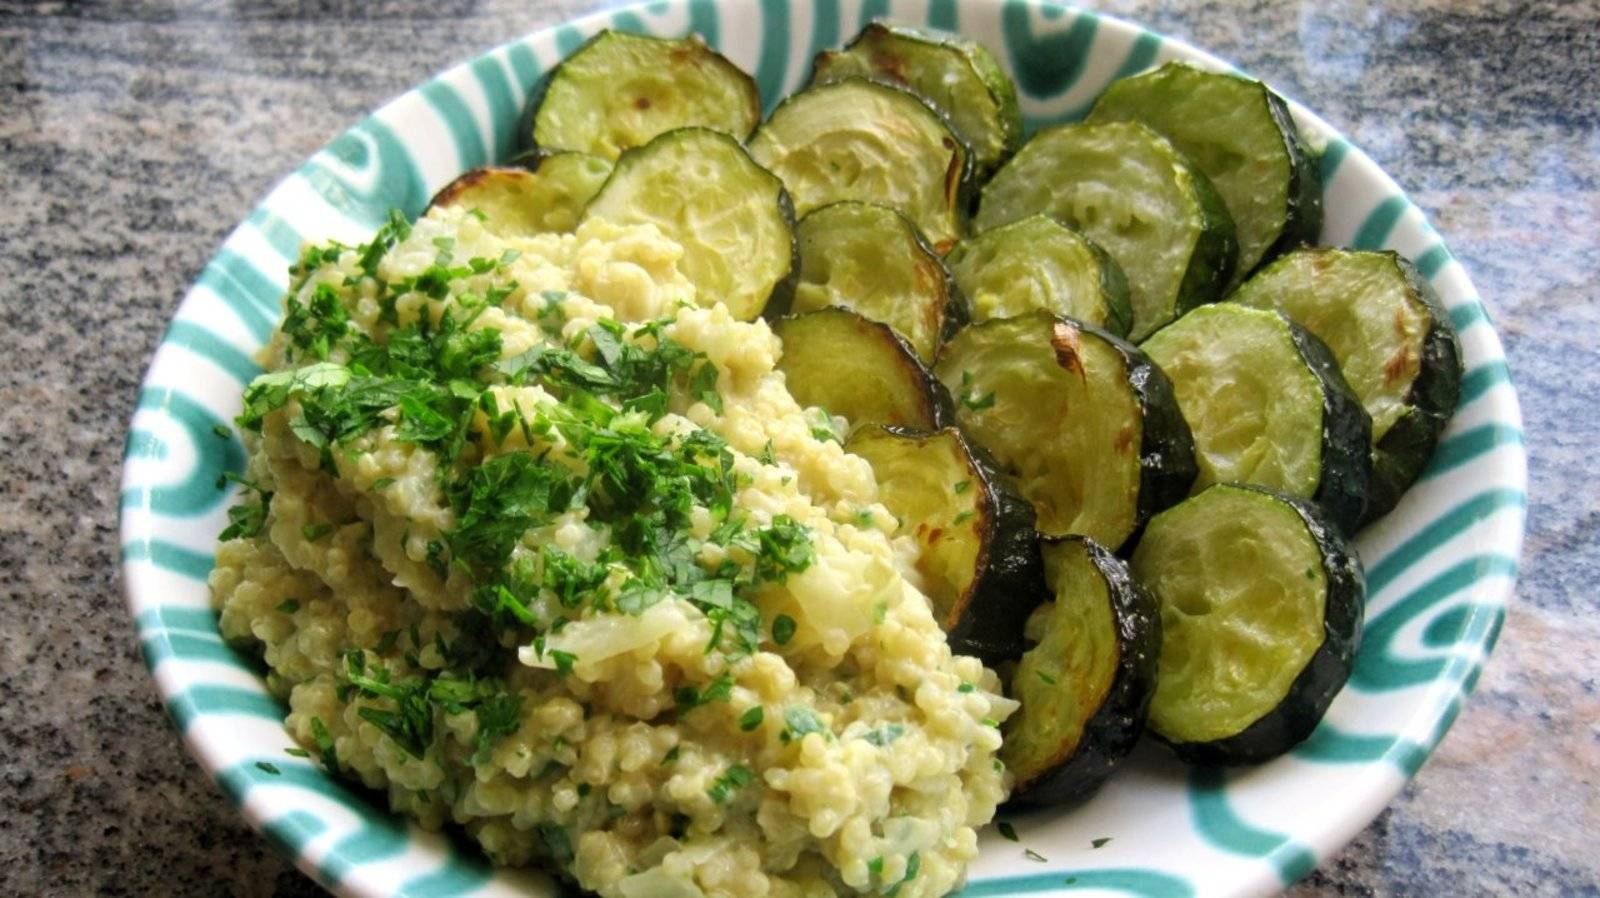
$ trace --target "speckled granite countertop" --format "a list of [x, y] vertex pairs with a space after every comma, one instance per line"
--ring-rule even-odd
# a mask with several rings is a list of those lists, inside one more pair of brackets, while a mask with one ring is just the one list
[[[586, 1], [436, 0], [51, 3], [0, 3], [0, 369], [0, 895], [314, 895], [319, 892], [248, 828], [183, 751], [141, 663], [118, 585], [115, 530], [119, 456], [142, 370], [182, 292], [223, 237], [275, 180], [369, 109], [450, 63], [584, 9]], [[1105, 6], [1228, 57], [1308, 103], [1358, 142], [1425, 208], [1476, 281], [1506, 344], [1528, 426], [1532, 501], [1520, 593], [1477, 693], [1436, 754], [1390, 809], [1291, 895], [1600, 895], [1600, 544], [1600, 495], [1591, 458], [1600, 437], [1595, 351], [1600, 325], [1600, 4], [1463, 0], [1368, 2], [1213, 2], [1186, 7], [1138, 0]]]

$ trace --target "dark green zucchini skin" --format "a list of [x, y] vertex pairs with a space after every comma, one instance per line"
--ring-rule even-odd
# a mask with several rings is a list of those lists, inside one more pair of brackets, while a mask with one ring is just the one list
[[1137, 526], [1117, 552], [1124, 555], [1130, 552], [1150, 517], [1187, 497], [1198, 474], [1192, 433], [1180, 410], [1170, 381], [1162, 370], [1137, 346], [1102, 329], [1065, 319], [1075, 326], [1101, 337], [1122, 355], [1129, 383], [1138, 395], [1143, 414], [1140, 460], [1141, 467], [1140, 488], [1137, 504]]
[[[1279, 237], [1263, 254], [1253, 270], [1259, 269], [1283, 253], [1299, 246], [1315, 244], [1319, 240], [1324, 222], [1323, 189], [1319, 161], [1305, 143], [1284, 100], [1269, 88], [1266, 92], [1268, 108], [1284, 137], [1286, 150], [1290, 158], [1290, 181], [1286, 206], [1286, 225]], [[1250, 272], [1237, 272], [1233, 284], [1241, 283]]]
[[1127, 564], [1088, 536], [1045, 537], [1047, 543], [1080, 541], [1107, 585], [1120, 652], [1113, 681], [1099, 709], [1085, 724], [1075, 751], [1060, 765], [1016, 787], [1009, 802], [1018, 805], [1055, 805], [1081, 802], [1091, 796], [1122, 763], [1145, 730], [1149, 704], [1155, 690], [1162, 635], [1159, 602], [1131, 576]]
[[1355, 654], [1359, 648], [1366, 595], [1365, 573], [1360, 559], [1347, 542], [1311, 504], [1259, 487], [1233, 484], [1236, 489], [1250, 490], [1271, 496], [1296, 510], [1321, 552], [1326, 584], [1322, 643], [1289, 688], [1283, 702], [1252, 724], [1232, 737], [1208, 742], [1167, 742], [1182, 759], [1201, 766], [1257, 763], [1278, 757], [1309, 737], [1350, 675]]
[[1459, 337], [1438, 295], [1411, 262], [1396, 254], [1395, 260], [1415, 295], [1424, 306], [1431, 320], [1422, 344], [1419, 373], [1410, 390], [1407, 412], [1393, 424], [1372, 450], [1372, 465], [1364, 523], [1385, 515], [1397, 505], [1402, 495], [1420, 475], [1432, 456], [1440, 435], [1448, 423], [1458, 403], [1464, 371]]
[[1323, 424], [1321, 442], [1321, 479], [1312, 501], [1322, 509], [1331, 524], [1346, 536], [1353, 536], [1363, 518], [1372, 471], [1371, 420], [1360, 400], [1344, 379], [1337, 362], [1326, 345], [1314, 335], [1285, 317], [1292, 338], [1302, 358], [1321, 384], [1323, 399]]
[[1034, 508], [1013, 486], [991, 454], [956, 428], [950, 427], [973, 462], [990, 527], [977, 561], [975, 576], [956, 621], [947, 631], [948, 640], [955, 652], [977, 656], [990, 666], [1019, 657], [1024, 649], [1023, 629], [1030, 613], [1050, 595], [1046, 583]]

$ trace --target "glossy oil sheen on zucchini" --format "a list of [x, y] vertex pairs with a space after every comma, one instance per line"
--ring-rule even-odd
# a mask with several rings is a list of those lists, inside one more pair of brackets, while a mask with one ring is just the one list
[[1259, 488], [1220, 483], [1153, 518], [1132, 555], [1132, 574], [1153, 593], [1160, 604], [1163, 634], [1157, 687], [1150, 709], [1150, 728], [1186, 758], [1199, 763], [1239, 763], [1266, 760], [1287, 751], [1310, 734], [1347, 678], [1359, 641], [1366, 586], [1359, 561], [1345, 542], [1310, 505]]
[[1127, 282], [1121, 266], [1093, 241], [1046, 215], [1034, 215], [962, 240], [945, 259], [968, 305], [972, 320], [981, 321], [1039, 310], [1073, 318], [1125, 337], [1132, 325]]
[[885, 206], [848, 201], [817, 208], [801, 219], [797, 230], [801, 265], [793, 306], [796, 313], [837, 305], [890, 325], [911, 344], [923, 361], [930, 363], [942, 339], [962, 321], [965, 307], [941, 259], [904, 216]]
[[972, 154], [940, 113], [910, 91], [856, 77], [809, 87], [782, 102], [750, 140], [749, 149], [756, 161], [781, 177], [793, 197], [798, 215], [843, 199], [870, 202], [895, 208], [914, 223], [938, 252], [946, 252], [961, 235], [964, 226]]
[[1046, 573], [1054, 598], [1039, 607], [1026, 622], [1026, 637], [1031, 646], [1012, 671], [1008, 694], [1022, 704], [1020, 710], [1005, 722], [1001, 757], [1015, 778], [1013, 801], [1021, 803], [1058, 803], [1079, 800], [1093, 792], [1122, 762], [1142, 734], [1155, 685], [1161, 641], [1160, 615], [1154, 598], [1131, 577], [1125, 564], [1098, 544], [1082, 536], [1047, 540], [1043, 549]]
[[1296, 245], [1314, 242], [1320, 234], [1323, 217], [1321, 183], [1315, 160], [1304, 144], [1283, 100], [1261, 82], [1231, 74], [1206, 71], [1183, 62], [1170, 62], [1155, 70], [1115, 81], [1099, 99], [1088, 117], [1089, 121], [1139, 121], [1171, 140], [1212, 182], [1236, 224], [1239, 256], [1233, 283], [1239, 282], [1261, 263]]
[[1318, 248], [1293, 251], [1255, 274], [1230, 298], [1244, 305], [1279, 310], [1327, 344], [1344, 376], [1372, 418], [1373, 460], [1366, 515], [1370, 519], [1388, 512], [1425, 466], [1458, 401], [1462, 375], [1461, 349], [1453, 326], [1434, 291], [1409, 262], [1394, 253]]
[[1194, 439], [1199, 472], [1194, 490], [1224, 481], [1254, 484], [1315, 502], [1344, 534], [1352, 533], [1361, 521], [1370, 471], [1370, 418], [1344, 380], [1329, 351], [1319, 340], [1278, 313], [1225, 303], [1197, 308], [1148, 339], [1140, 346], [1167, 375]]
[[977, 169], [989, 172], [1013, 152], [1021, 142], [1022, 120], [1015, 87], [986, 48], [972, 40], [949, 34], [936, 34], [907, 27], [873, 21], [841, 50], [824, 50], [814, 59], [812, 81], [819, 83], [855, 76], [884, 80], [909, 88], [944, 113], [972, 150]]
[[684, 249], [678, 266], [695, 287], [698, 301], [706, 306], [721, 300], [735, 317], [746, 320], [757, 318], [768, 308], [781, 312], [789, 304], [799, 267], [792, 206], [780, 180], [756, 164], [736, 141], [724, 133], [703, 128], [685, 128], [659, 135], [644, 146], [626, 152], [584, 214], [623, 224], [652, 223]]
[[515, 167], [483, 167], [470, 170], [439, 191], [430, 206], [458, 206], [477, 211], [488, 229], [499, 236], [526, 236], [543, 233], [566, 233], [575, 229], [585, 207], [609, 175], [613, 165], [603, 158], [576, 152], [561, 152], [551, 154], [531, 153], [512, 161]]
[[605, 29], [556, 67], [532, 100], [531, 142], [542, 149], [580, 150], [612, 160], [666, 132], [685, 127], [709, 127], [744, 141], [760, 119], [761, 105], [754, 79], [693, 35], [669, 39]]
[[974, 226], [980, 232], [1036, 214], [1045, 213], [1083, 232], [1116, 259], [1128, 277], [1133, 319], [1129, 338], [1138, 341], [1190, 309], [1218, 298], [1233, 272], [1237, 252], [1233, 223], [1210, 181], [1166, 140], [1140, 123], [1064, 124], [1037, 133], [983, 188]]
[[948, 394], [923, 364], [906, 341], [886, 325], [865, 318], [846, 309], [830, 308], [786, 317], [773, 328], [783, 345], [777, 368], [784, 373], [789, 391], [802, 406], [817, 407], [847, 419], [853, 430], [872, 423], [932, 430], [945, 426], [952, 418]]
[[978, 656], [990, 664], [1015, 658], [1022, 648], [1022, 627], [1030, 612], [1047, 596], [1032, 507], [1001, 476], [990, 458], [952, 426], [932, 433], [868, 426], [854, 432], [845, 448], [870, 462], [880, 489], [880, 501], [898, 518], [900, 534], [912, 536], [918, 547], [916, 566], [935, 615], [956, 652]]
[[963, 429], [993, 454], [1036, 508], [1040, 532], [1052, 535], [1085, 534], [1108, 546], [1120, 547], [1147, 517], [1186, 496], [1196, 472], [1191, 438], [1165, 376], [1139, 349], [1104, 331], [1039, 312], [991, 321], [963, 328], [943, 349], [934, 371], [955, 399], [957, 418]]

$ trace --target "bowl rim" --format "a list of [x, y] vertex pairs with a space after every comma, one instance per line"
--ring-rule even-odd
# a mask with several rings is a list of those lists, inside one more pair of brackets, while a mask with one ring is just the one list
[[[1432, 718], [1428, 733], [1406, 746], [1398, 739], [1380, 757], [1399, 766], [1402, 775], [1368, 789], [1330, 825], [1257, 854], [1276, 870], [1277, 878], [1255, 875], [1225, 894], [1264, 894], [1294, 882], [1368, 826], [1412, 777], [1449, 728], [1493, 648], [1513, 591], [1524, 537], [1528, 469], [1519, 403], [1498, 337], [1470, 280], [1423, 213], [1387, 172], [1325, 120], [1285, 94], [1293, 116], [1333, 161], [1332, 170], [1351, 168], [1378, 185], [1393, 203], [1382, 219], [1390, 229], [1405, 218], [1426, 238], [1437, 264], [1432, 277], [1441, 294], [1457, 298], [1450, 308], [1461, 332], [1472, 329], [1478, 355], [1502, 377], [1480, 397], [1489, 399], [1488, 418], [1505, 440], [1492, 445], [1492, 470], [1501, 492], [1494, 525], [1482, 543], [1495, 549], [1499, 565], [1472, 582], [1470, 602], [1451, 647], [1461, 649], [1429, 683], [1440, 699], [1419, 716]], [[253, 787], [217, 741], [187, 722], [196, 712], [177, 703], [190, 684], [170, 663], [171, 649], [161, 645], [179, 631], [155, 593], [161, 588], [137, 566], [156, 556], [149, 501], [153, 488], [132, 461], [140, 452], [138, 418], [147, 407], [142, 401], [130, 424], [123, 464], [119, 510], [120, 570], [125, 598], [139, 632], [142, 656], [180, 730], [185, 747], [256, 829], [266, 835], [306, 873], [327, 887], [327, 857], [316, 859], [275, 821], [283, 806]], [[647, 0], [635, 3], [612, 3], [511, 40], [444, 69], [384, 102], [268, 189], [207, 265], [211, 269], [249, 226], [261, 227], [273, 199], [321, 155], [331, 152], [339, 140], [364, 128], [382, 127], [380, 118], [430, 90], [467, 78], [471, 67], [538, 40], [566, 40], [564, 55], [575, 46], [570, 37], [613, 25], [619, 16], [687, 7], [702, 0]], [[1130, 42], [1152, 36], [1164, 52], [1226, 70], [1241, 71], [1208, 51], [1130, 21], [1049, 0], [1032, 0], [1026, 8], [1049, 18], [1089, 18]], [[965, 895], [1022, 894], [1060, 886], [1063, 871], [990, 879], [970, 883]], [[155, 355], [168, 345], [185, 308], [201, 302], [192, 285], [171, 315]], [[389, 893], [360, 877], [342, 879], [331, 887], [340, 894], [368, 896]], [[1191, 776], [1191, 794], [1221, 791], [1228, 777], [1203, 771]], [[1428, 556], [1429, 548], [1397, 569], [1385, 571], [1389, 583]], [[141, 397], [151, 392], [155, 357], [141, 379]], [[753, 5], [759, 0], [703, 0], [711, 6]], [[341, 801], [367, 801], [349, 789], [335, 784]], [[178, 562], [197, 570], [203, 560], [184, 556]], [[194, 548], [167, 546], [166, 551], [197, 553]], [[258, 682], [260, 701], [272, 701]]]

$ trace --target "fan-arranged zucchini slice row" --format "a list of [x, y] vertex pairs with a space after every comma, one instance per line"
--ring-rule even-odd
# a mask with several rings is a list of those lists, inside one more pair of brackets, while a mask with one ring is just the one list
[[748, 142], [755, 160], [784, 180], [800, 215], [843, 199], [870, 202], [894, 208], [913, 222], [936, 250], [945, 253], [963, 233], [972, 164], [971, 152], [942, 115], [917, 94], [883, 83], [855, 77], [809, 87], [782, 102]]
[[1020, 803], [1058, 803], [1080, 800], [1093, 792], [1120, 765], [1144, 730], [1149, 704], [1155, 688], [1161, 641], [1161, 617], [1153, 596], [1131, 578], [1125, 564], [1100, 545], [1082, 536], [1048, 540], [1043, 549], [1046, 576], [1054, 598], [1036, 609], [1026, 622], [1025, 637], [1031, 645], [1012, 671], [1008, 695], [1022, 703], [1020, 710], [1005, 722], [1001, 758], [1015, 777], [1013, 800]]
[[736, 318], [754, 319], [769, 308], [778, 313], [788, 306], [799, 267], [793, 208], [781, 181], [754, 162], [736, 140], [721, 132], [699, 127], [669, 131], [622, 155], [608, 179], [588, 205], [585, 215], [624, 224], [651, 223], [684, 249], [678, 267], [696, 288], [698, 302], [708, 306], [720, 300]]
[[1219, 483], [1152, 519], [1132, 555], [1131, 572], [1159, 601], [1163, 636], [1156, 690], [1150, 706], [1149, 727], [1183, 757], [1197, 763], [1242, 763], [1269, 759], [1287, 751], [1310, 734], [1349, 675], [1359, 641], [1366, 585], [1360, 562], [1341, 536], [1309, 504], [1255, 487]]
[[812, 210], [798, 225], [800, 272], [792, 308], [796, 313], [834, 306], [846, 307], [868, 318], [888, 324], [904, 337], [925, 363], [930, 363], [940, 343], [965, 319], [965, 305], [941, 259], [903, 215], [887, 207], [848, 200]]
[[706, 45], [698, 35], [667, 39], [607, 29], [600, 32], [555, 68], [537, 90], [529, 108], [532, 119], [526, 134], [534, 147], [550, 150], [576, 150], [614, 160], [627, 150], [646, 144], [662, 133], [686, 127], [708, 127], [744, 141], [761, 118], [761, 102], [753, 78]]
[[1386, 514], [1422, 472], [1458, 401], [1463, 373], [1460, 344], [1450, 319], [1434, 291], [1409, 262], [1394, 253], [1317, 248], [1294, 251], [1269, 265], [1239, 288], [1231, 300], [1244, 305], [1278, 310], [1324, 342], [1371, 418], [1372, 471], [1366, 507], [1367, 520]]
[[845, 417], [853, 430], [872, 423], [934, 431], [953, 420], [949, 395], [919, 359], [907, 341], [888, 326], [843, 308], [828, 308], [783, 318], [774, 328], [784, 347], [777, 368], [784, 373], [788, 390], [802, 406], [822, 408], [830, 414]]
[[847, 450], [868, 460], [880, 486], [880, 501], [898, 518], [901, 533], [911, 534], [919, 549], [916, 567], [934, 613], [956, 651], [977, 656], [991, 665], [1015, 657], [1022, 642], [1022, 627], [1030, 612], [1047, 596], [1033, 509], [1002, 476], [988, 455], [951, 426], [931, 433], [873, 426], [856, 430], [846, 444]]
[[1352, 534], [1362, 519], [1370, 470], [1370, 419], [1322, 342], [1278, 313], [1226, 303], [1198, 308], [1150, 337], [1140, 347], [1169, 377], [1179, 406], [1193, 435], [1199, 472], [1194, 490], [1223, 482], [1255, 484], [1315, 502], [1342, 533]]
[[1206, 71], [1182, 62], [1170, 62], [1153, 71], [1115, 81], [1101, 96], [1086, 119], [1091, 122], [1136, 121], [1145, 124], [1169, 140], [1211, 180], [1237, 228], [1238, 259], [1232, 284], [1242, 281], [1258, 264], [1298, 245], [1316, 241], [1323, 221], [1320, 177], [1314, 157], [1306, 147], [1282, 99], [1259, 81], [1230, 74]]
[[824, 83], [854, 76], [887, 81], [911, 89], [948, 117], [957, 133], [970, 146], [979, 173], [991, 171], [1020, 145], [1023, 125], [1015, 86], [986, 47], [965, 38], [876, 22], [869, 24], [841, 50], [820, 52], [814, 60], [812, 83]]
[[968, 303], [972, 321], [1013, 316], [1036, 310], [1069, 317], [1126, 337], [1132, 324], [1127, 282], [1122, 267], [1092, 240], [1045, 215], [1033, 215], [962, 240], [945, 259]]
[[959, 424], [999, 460], [1037, 510], [1039, 531], [1049, 535], [1084, 534], [1110, 547], [1121, 547], [1147, 517], [1185, 497], [1196, 474], [1193, 443], [1166, 376], [1138, 348], [1102, 330], [1038, 311], [1017, 317], [996, 319], [964, 328], [944, 347], [934, 371], [955, 399]]
[[1138, 341], [1190, 309], [1219, 298], [1233, 273], [1237, 251], [1233, 222], [1210, 180], [1167, 140], [1138, 122], [1060, 125], [1037, 133], [983, 188], [974, 226], [980, 232], [1036, 214], [1047, 214], [1083, 232], [1117, 260], [1127, 276], [1132, 308], [1131, 339]]
[[504, 237], [571, 232], [576, 226], [586, 206], [612, 171], [612, 164], [603, 158], [584, 153], [531, 151], [512, 160], [514, 167], [481, 167], [468, 171], [440, 190], [433, 198], [429, 207], [461, 207], [475, 212], [491, 232]]

